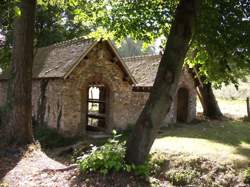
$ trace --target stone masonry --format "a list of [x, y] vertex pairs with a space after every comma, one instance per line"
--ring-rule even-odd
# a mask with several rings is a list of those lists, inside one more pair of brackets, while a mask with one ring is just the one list
[[[35, 56], [33, 73], [32, 104], [33, 119], [38, 123], [58, 130], [58, 132], [66, 136], [80, 136], [86, 134], [87, 112], [88, 105], [87, 98], [89, 85], [93, 83], [103, 83], [107, 89], [106, 104], [106, 132], [111, 132], [112, 128], [121, 129], [125, 129], [129, 124], [133, 125], [141, 112], [150, 93], [144, 89], [152, 87], [153, 82], [155, 77], [159, 62], [160, 56], [149, 56], [121, 59], [111, 42], [107, 41], [97, 42], [81, 39], [56, 44], [39, 50]], [[195, 118], [196, 112], [196, 92], [191, 78], [187, 72], [183, 70], [178, 87], [180, 88], [185, 87], [188, 91], [188, 113], [186, 122], [190, 122]], [[3, 74], [0, 81], [0, 106], [3, 106], [6, 99], [7, 83], [7, 78]], [[176, 96], [170, 111], [166, 117], [164, 124], [176, 122], [177, 106], [178, 102]]]

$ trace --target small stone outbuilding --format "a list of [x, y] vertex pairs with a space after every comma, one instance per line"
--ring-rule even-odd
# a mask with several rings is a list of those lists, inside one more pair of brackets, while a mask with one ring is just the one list
[[[121, 58], [116, 49], [110, 41], [97, 41], [86, 39], [75, 39], [38, 49], [35, 54], [33, 72], [32, 102], [33, 118], [37, 123], [47, 125], [58, 130], [62, 134], [66, 136], [78, 136], [83, 135], [89, 130], [110, 132], [113, 128], [120, 129], [124, 129], [130, 124], [134, 124], [138, 117], [149, 95], [149, 92], [153, 84], [161, 57], [157, 55]], [[184, 122], [190, 122], [196, 117], [196, 92], [191, 78], [184, 68], [179, 83], [175, 99], [170, 111], [166, 117], [165, 123], [173, 123], [177, 121]], [[0, 82], [0, 106], [3, 106], [6, 99], [7, 81], [2, 75]]]

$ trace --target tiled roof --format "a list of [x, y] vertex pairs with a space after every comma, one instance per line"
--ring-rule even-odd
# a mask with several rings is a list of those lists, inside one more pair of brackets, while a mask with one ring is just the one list
[[80, 60], [82, 56], [85, 56], [88, 52], [94, 45], [96, 42], [92, 40], [86, 39], [75, 39], [77, 40], [72, 40], [56, 44], [46, 47], [38, 49], [34, 56], [33, 71], [33, 78], [45, 78], [60, 77], [64, 77], [65, 74], [70, 71], [73, 66]]
[[[65, 77], [66, 73], [70, 71], [78, 61], [88, 53], [93, 46], [99, 42], [89, 39], [80, 38], [67, 41], [54, 44], [46, 47], [40, 48], [34, 51], [33, 74], [33, 78], [54, 78]], [[11, 72], [7, 71], [0, 74], [0, 80], [8, 79]]]
[[160, 55], [147, 55], [145, 56], [141, 56], [129, 57], [123, 58], [123, 60], [126, 64], [132, 74], [132, 75], [135, 79], [137, 83], [136, 87], [137, 86], [152, 86], [154, 82], [158, 68], [161, 57]]
[[[80, 38], [51, 45], [47, 47], [40, 48], [36, 51], [35, 51], [33, 67], [33, 78], [62, 78], [67, 76], [76, 66], [80, 61], [98, 42], [90, 39]], [[113, 51], [119, 60], [119, 65], [123, 71], [128, 75], [130, 79], [132, 84], [136, 86], [145, 86], [149, 87], [153, 85], [161, 57], [160, 55], [137, 56], [133, 57], [127, 57], [121, 59], [116, 49], [110, 41], [107, 41]], [[8, 73], [4, 73], [0, 75], [0, 79], [8, 79]]]

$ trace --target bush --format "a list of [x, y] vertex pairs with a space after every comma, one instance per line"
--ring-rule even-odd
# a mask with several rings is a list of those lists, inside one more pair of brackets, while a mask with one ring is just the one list
[[177, 185], [181, 186], [191, 184], [198, 175], [196, 171], [192, 170], [186, 170], [182, 169], [178, 170], [179, 169], [174, 169], [172, 170], [171, 170], [166, 174], [168, 179], [173, 185]]
[[148, 162], [142, 165], [130, 165], [126, 164], [125, 159], [125, 154], [126, 150], [125, 145], [125, 141], [120, 141], [120, 135], [114, 135], [114, 137], [113, 138], [108, 140], [108, 142], [103, 145], [99, 147], [93, 147], [89, 154], [87, 154], [83, 156], [79, 159], [80, 169], [83, 173], [94, 172], [99, 172], [105, 175], [109, 172], [115, 171], [116, 172], [122, 171], [129, 172], [133, 172], [137, 175], [142, 176], [149, 176], [150, 166]]
[[124, 159], [125, 151], [125, 143], [114, 139], [112, 139], [102, 146], [98, 148], [97, 147], [93, 147], [90, 153], [91, 154], [86, 155], [81, 158], [80, 164], [80, 168], [82, 172], [90, 172], [95, 171], [93, 172], [99, 171], [103, 174], [107, 174], [108, 172], [113, 170], [117, 172], [118, 171], [122, 170], [122, 169], [125, 165]]

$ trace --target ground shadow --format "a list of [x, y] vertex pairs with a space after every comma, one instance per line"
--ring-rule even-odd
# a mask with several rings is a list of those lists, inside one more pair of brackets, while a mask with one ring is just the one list
[[[22, 158], [27, 149], [26, 147], [20, 147], [13, 145], [7, 145], [2, 142], [4, 141], [1, 141], [0, 144], [0, 184], [1, 184], [3, 177], [10, 171], [14, 168], [15, 168], [18, 163]], [[3, 140], [4, 138], [3, 132], [1, 128], [0, 130], [0, 139]]]

